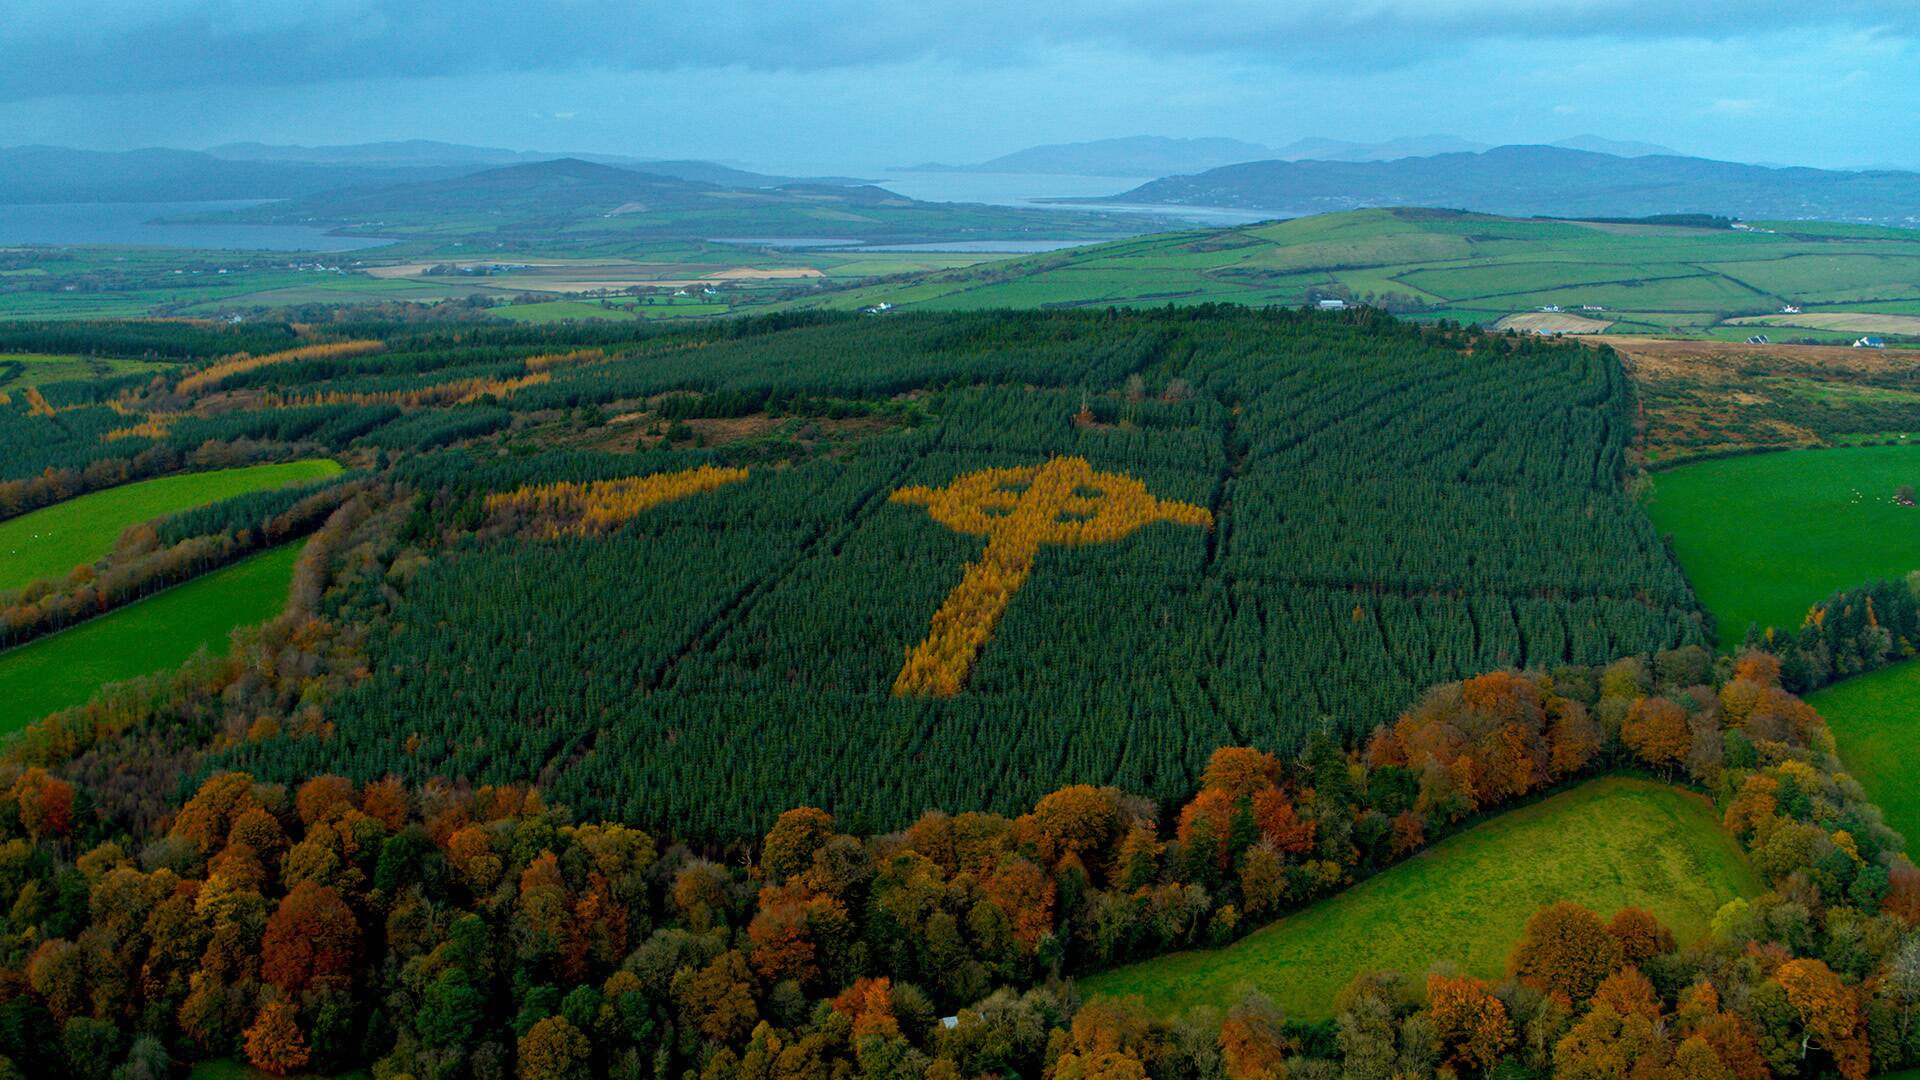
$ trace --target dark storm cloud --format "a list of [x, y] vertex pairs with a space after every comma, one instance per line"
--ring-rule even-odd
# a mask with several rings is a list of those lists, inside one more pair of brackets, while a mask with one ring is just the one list
[[1645, 0], [1283, 0], [1172, 4], [1122, 0], [918, 0], [782, 0], [757, 3], [566, 0], [7, 0], [0, 8], [0, 100], [201, 88], [295, 85], [337, 80], [563, 70], [660, 71], [730, 67], [791, 71], [824, 70], [933, 59], [983, 67], [1025, 62], [1068, 48], [1140, 51], [1163, 58], [1223, 56], [1294, 66], [1375, 69], [1498, 40], [1570, 41], [1585, 38], [1729, 38], [1796, 27], [1859, 30], [1906, 38], [1920, 35], [1920, 5], [1910, 0], [1749, 1], [1683, 4]]

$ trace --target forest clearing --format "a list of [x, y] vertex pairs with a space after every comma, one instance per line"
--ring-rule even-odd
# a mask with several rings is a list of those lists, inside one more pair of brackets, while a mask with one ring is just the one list
[[1269, 997], [1291, 1017], [1327, 1018], [1338, 991], [1356, 975], [1369, 970], [1422, 971], [1436, 964], [1485, 979], [1499, 979], [1527, 920], [1543, 905], [1564, 898], [1606, 914], [1628, 907], [1646, 907], [1685, 941], [1706, 933], [1713, 915], [1727, 900], [1758, 895], [1760, 881], [1704, 800], [1660, 784], [1610, 777], [1498, 815], [1363, 883], [1219, 950], [1175, 953], [1083, 979], [1078, 989], [1089, 996], [1139, 996], [1155, 1014], [1171, 1015], [1200, 1004], [1226, 1008], [1249, 987]]

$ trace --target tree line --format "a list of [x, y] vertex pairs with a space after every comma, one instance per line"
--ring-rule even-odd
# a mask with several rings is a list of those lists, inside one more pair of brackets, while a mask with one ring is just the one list
[[[899, 833], [851, 836], [821, 809], [791, 809], [740, 859], [716, 861], [662, 833], [578, 818], [528, 786], [317, 777], [289, 786], [217, 771], [172, 810], [130, 829], [67, 760], [11, 750], [0, 809], [0, 1065], [30, 1076], [161, 1076], [178, 1063], [233, 1054], [273, 1073], [367, 1066], [387, 1076], [982, 1076], [1229, 1078], [1293, 1076], [1863, 1076], [1920, 1060], [1920, 873], [1838, 765], [1818, 715], [1780, 687], [1773, 657], [1748, 653], [1736, 665], [1693, 649], [1552, 674], [1499, 671], [1439, 687], [1358, 750], [1319, 736], [1296, 758], [1235, 746], [1212, 753], [1197, 792], [1174, 812], [1113, 788], [1063, 787], [1017, 815], [927, 812]], [[1617, 767], [1655, 771], [1710, 791], [1770, 889], [1726, 906], [1700, 941], [1679, 941], [1647, 913], [1549, 905], [1532, 918], [1500, 982], [1437, 972], [1356, 972], [1326, 1021], [1292, 1020], [1255, 994], [1228, 1008], [1159, 1019], [1124, 1000], [1081, 1000], [1072, 976], [1167, 949], [1228, 942], [1258, 924], [1386, 867], [1484, 811], [1560, 782]]]

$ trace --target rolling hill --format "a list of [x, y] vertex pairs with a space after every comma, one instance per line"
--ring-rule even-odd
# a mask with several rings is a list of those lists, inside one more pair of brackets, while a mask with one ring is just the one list
[[349, 232], [463, 243], [483, 236], [502, 249], [539, 245], [576, 250], [645, 239], [786, 238], [856, 242], [1037, 238], [1099, 239], [1140, 233], [1166, 224], [1142, 215], [922, 202], [874, 186], [801, 183], [767, 187], [734, 187], [573, 159], [498, 167], [460, 176], [326, 192], [220, 215], [224, 220], [330, 225]]
[[[315, 147], [236, 143], [201, 151], [154, 148], [109, 153], [52, 146], [0, 147], [0, 204], [201, 201], [297, 198], [340, 189], [389, 187], [454, 178], [494, 168], [564, 160], [564, 155], [411, 140], [398, 142]], [[798, 183], [832, 184], [857, 183], [843, 178], [802, 178], [761, 174], [700, 160], [655, 160], [607, 155], [586, 155], [593, 163], [688, 181], [747, 188], [761, 188]]]
[[[1034, 146], [972, 165], [928, 163], [912, 167], [912, 171], [1029, 173], [1095, 176], [1168, 176], [1192, 173], [1239, 163], [1267, 160], [1293, 161], [1378, 162], [1455, 153], [1478, 154], [1491, 146], [1448, 134], [1428, 134], [1365, 142], [1319, 137], [1302, 138], [1277, 148], [1230, 138], [1174, 138], [1146, 135]], [[1551, 144], [1556, 147], [1627, 157], [1676, 153], [1671, 149], [1651, 143], [1612, 140], [1584, 134]]]
[[913, 167], [917, 171], [990, 172], [1109, 176], [1157, 176], [1200, 171], [1224, 165], [1272, 156], [1275, 152], [1271, 147], [1229, 138], [1176, 138], [1145, 135], [1035, 146], [970, 165], [925, 164]]
[[659, 159], [607, 154], [525, 151], [417, 139], [357, 144], [311, 146], [265, 144], [257, 142], [230, 143], [210, 148], [206, 153], [225, 160], [345, 166], [427, 166], [458, 167], [470, 171], [515, 164], [527, 164], [570, 158], [637, 170], [680, 179], [742, 187], [765, 187], [804, 182], [849, 183], [841, 178], [808, 178], [766, 174], [703, 160]]
[[1710, 213], [1749, 218], [1819, 219], [1919, 224], [1920, 173], [1889, 171], [1844, 172], [1806, 168], [1775, 168], [1661, 154], [1633, 157], [1553, 146], [1501, 146], [1479, 153], [1449, 153], [1387, 161], [1258, 161], [1224, 166], [1192, 176], [1162, 178], [1112, 198], [1116, 202], [1236, 207], [1302, 214], [1376, 206], [1446, 206], [1499, 214], [1573, 216], [1637, 216], [1679, 213]]
[[1746, 229], [1519, 219], [1437, 210], [1399, 208], [1338, 213], [1220, 230], [1172, 232], [793, 298], [793, 306], [851, 309], [887, 303], [899, 308], [1062, 307], [1214, 302], [1295, 305], [1322, 298], [1366, 301], [1401, 313], [1490, 324], [1508, 316], [1557, 305], [1571, 325], [1541, 329], [1601, 329], [1616, 333], [1697, 332], [1743, 340], [1763, 328], [1777, 340], [1850, 341], [1847, 331], [1721, 325], [1724, 319], [1775, 312], [1785, 305], [1847, 313], [1920, 311], [1920, 232], [1862, 226], [1779, 224]]

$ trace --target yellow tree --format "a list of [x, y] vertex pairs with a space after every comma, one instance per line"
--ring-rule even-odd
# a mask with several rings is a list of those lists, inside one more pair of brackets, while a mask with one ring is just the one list
[[535, 1023], [519, 1041], [517, 1075], [523, 1080], [580, 1080], [587, 1075], [592, 1050], [585, 1036], [562, 1016], [552, 1016]]

